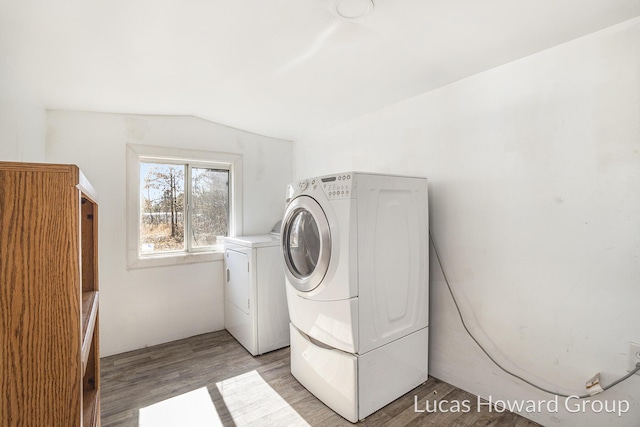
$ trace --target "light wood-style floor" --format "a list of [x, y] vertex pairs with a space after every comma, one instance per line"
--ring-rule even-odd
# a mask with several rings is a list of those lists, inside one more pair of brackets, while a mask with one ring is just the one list
[[[315, 426], [352, 426], [304, 389], [290, 373], [288, 347], [254, 358], [226, 331], [219, 331], [118, 355], [103, 358], [101, 362], [101, 389], [102, 427], [125, 426], [157, 427], [172, 426], [188, 427], [209, 426], [286, 426], [310, 425]], [[431, 376], [428, 381], [360, 422], [357, 426], [538, 426], [533, 422], [509, 412], [490, 412], [484, 405], [479, 412], [476, 397]], [[424, 409], [427, 401], [470, 402], [471, 411], [456, 413], [435, 412], [431, 413], [414, 411], [416, 395], [419, 408]]]

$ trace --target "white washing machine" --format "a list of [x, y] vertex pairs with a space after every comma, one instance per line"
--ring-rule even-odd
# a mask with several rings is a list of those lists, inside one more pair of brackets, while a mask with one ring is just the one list
[[286, 289], [291, 325], [291, 371], [300, 383], [336, 412], [351, 422], [356, 422], [379, 409], [427, 380], [428, 364], [428, 221], [427, 180], [420, 178], [348, 172], [308, 179], [289, 185], [282, 229], [282, 254], [285, 266]]
[[285, 291], [285, 282], [280, 253], [280, 240], [278, 234], [226, 237], [224, 255], [225, 267], [224, 294], [225, 328], [254, 356], [284, 347], [289, 346], [289, 319]]

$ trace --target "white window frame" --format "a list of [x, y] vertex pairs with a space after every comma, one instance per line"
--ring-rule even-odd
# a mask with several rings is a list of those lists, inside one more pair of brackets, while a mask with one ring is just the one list
[[[190, 241], [185, 242], [185, 250], [162, 253], [141, 255], [139, 251], [140, 243], [140, 166], [141, 162], [188, 164], [192, 167], [203, 167], [229, 170], [229, 236], [242, 235], [242, 154], [226, 153], [132, 144], [127, 144], [127, 263], [129, 269], [157, 267], [223, 260], [223, 249], [219, 247], [212, 248], [191, 248]], [[189, 173], [186, 167], [185, 180], [185, 192], [190, 191]], [[190, 220], [189, 215], [185, 215], [185, 234], [191, 225], [186, 223]]]

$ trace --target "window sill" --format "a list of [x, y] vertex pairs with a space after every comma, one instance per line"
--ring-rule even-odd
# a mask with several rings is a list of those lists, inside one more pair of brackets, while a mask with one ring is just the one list
[[219, 261], [223, 260], [223, 251], [212, 251], [214, 252], [176, 253], [146, 256], [141, 257], [136, 254], [128, 261], [128, 269], [137, 269], [157, 267], [164, 267], [206, 262]]

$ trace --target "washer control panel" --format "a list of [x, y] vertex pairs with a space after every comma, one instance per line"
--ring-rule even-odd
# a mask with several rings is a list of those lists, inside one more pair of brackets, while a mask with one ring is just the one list
[[345, 174], [327, 176], [314, 179], [319, 182], [318, 183], [323, 189], [328, 199], [350, 199], [352, 196], [353, 182], [351, 173], [343, 173]]
[[305, 194], [313, 195], [316, 192], [323, 192], [329, 200], [344, 199], [350, 199], [354, 196], [354, 192], [356, 187], [355, 182], [355, 174], [352, 172], [346, 172], [341, 174], [324, 176], [307, 179], [292, 183], [287, 186], [286, 198], [285, 203], [289, 203], [294, 198], [300, 195]]

